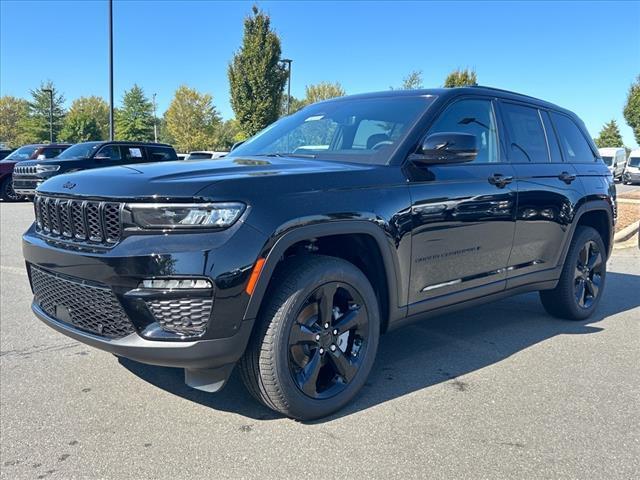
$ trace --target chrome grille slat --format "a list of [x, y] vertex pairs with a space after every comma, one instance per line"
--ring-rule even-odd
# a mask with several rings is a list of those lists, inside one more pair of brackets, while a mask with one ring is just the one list
[[61, 198], [38, 194], [35, 199], [34, 206], [36, 217], [36, 229], [40, 235], [65, 244], [112, 247], [122, 239], [122, 211], [123, 203]]

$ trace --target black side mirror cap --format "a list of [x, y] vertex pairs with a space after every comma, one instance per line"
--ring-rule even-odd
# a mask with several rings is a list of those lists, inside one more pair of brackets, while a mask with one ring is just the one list
[[418, 152], [410, 155], [410, 160], [417, 163], [428, 164], [446, 164], [472, 162], [477, 156], [478, 152], [477, 139], [475, 135], [465, 133], [451, 132], [430, 134], [423, 142]]

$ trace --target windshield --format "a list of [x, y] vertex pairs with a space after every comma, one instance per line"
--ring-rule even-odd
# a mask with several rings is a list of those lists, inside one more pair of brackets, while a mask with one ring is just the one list
[[39, 146], [23, 146], [14, 151], [4, 159], [7, 160], [16, 160], [20, 161], [29, 159]]
[[640, 166], [640, 157], [630, 157], [628, 161], [628, 166], [635, 167], [636, 167]]
[[609, 166], [613, 165], [612, 164], [613, 157], [609, 156], [602, 156], [602, 158], [605, 164]]
[[414, 97], [392, 97], [342, 99], [312, 105], [292, 115], [281, 119], [260, 132], [232, 151], [227, 157], [252, 156], [278, 156], [283, 155], [374, 164], [386, 164], [393, 149], [405, 136], [411, 127], [431, 103], [435, 97], [416, 96]]
[[102, 143], [100, 142], [86, 142], [74, 145], [65, 150], [59, 155], [55, 158], [60, 159], [85, 158], [89, 158]]

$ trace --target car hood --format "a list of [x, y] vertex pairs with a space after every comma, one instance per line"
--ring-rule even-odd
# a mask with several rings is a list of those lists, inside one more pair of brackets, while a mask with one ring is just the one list
[[87, 170], [55, 176], [44, 183], [38, 190], [43, 193], [116, 198], [167, 198], [204, 196], [203, 190], [220, 182], [245, 184], [250, 178], [253, 184], [261, 179], [283, 178], [293, 175], [297, 175], [309, 177], [333, 175], [342, 172], [367, 170], [373, 167], [365, 165], [284, 157], [244, 157], [190, 162], [181, 161], [139, 164]]

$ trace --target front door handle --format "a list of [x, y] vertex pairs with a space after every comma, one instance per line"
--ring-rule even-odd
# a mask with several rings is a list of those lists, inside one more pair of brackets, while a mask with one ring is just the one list
[[571, 174], [565, 171], [558, 176], [559, 179], [567, 184], [570, 184], [577, 178], [575, 174]]
[[494, 174], [488, 177], [488, 179], [489, 183], [499, 188], [504, 188], [505, 186], [513, 181], [513, 176], [505, 176], [501, 174]]

